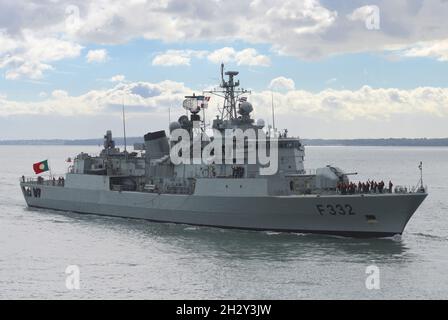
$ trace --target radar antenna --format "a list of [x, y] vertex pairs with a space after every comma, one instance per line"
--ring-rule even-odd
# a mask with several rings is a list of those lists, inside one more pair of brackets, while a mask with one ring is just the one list
[[[221, 110], [221, 119], [226, 120], [232, 120], [237, 118], [237, 102], [240, 96], [247, 93], [250, 93], [250, 91], [241, 88], [237, 88], [240, 86], [240, 81], [234, 78], [240, 73], [236, 71], [230, 71], [224, 72], [224, 65], [222, 62], [221, 67], [221, 80], [220, 89], [216, 89], [209, 91], [205, 91], [205, 93], [213, 94], [224, 98], [224, 102], [223, 106]], [[224, 76], [228, 76], [228, 81], [225, 80]]]
[[224, 82], [224, 63], [222, 63], [221, 66], [221, 78], [223, 84]]

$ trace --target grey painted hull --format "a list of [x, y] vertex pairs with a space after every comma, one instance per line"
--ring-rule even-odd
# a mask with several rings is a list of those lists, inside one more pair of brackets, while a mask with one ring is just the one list
[[[298, 196], [268, 196], [252, 197], [179, 195], [132, 192], [121, 192], [102, 190], [86, 190], [42, 185], [38, 187], [42, 190], [39, 197], [24, 195], [29, 207], [41, 208], [90, 214], [142, 219], [154, 221], [229, 228], [307, 233], [318, 233], [362, 237], [384, 237], [402, 233], [407, 223], [427, 195], [426, 193], [356, 195], [340, 195], [318, 196], [314, 195]], [[25, 187], [36, 187], [25, 183]]]

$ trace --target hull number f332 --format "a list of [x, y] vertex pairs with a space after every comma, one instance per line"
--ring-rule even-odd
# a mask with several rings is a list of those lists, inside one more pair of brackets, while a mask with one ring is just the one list
[[321, 216], [326, 215], [334, 215], [332, 216], [341, 215], [356, 215], [351, 205], [349, 204], [337, 204], [333, 205], [333, 204], [324, 205], [318, 204], [316, 207], [318, 212]]

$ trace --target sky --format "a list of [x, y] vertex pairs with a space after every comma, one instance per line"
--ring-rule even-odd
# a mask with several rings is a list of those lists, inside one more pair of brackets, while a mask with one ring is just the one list
[[[448, 0], [353, 0], [349, 1], [325, 0], [284, 1], [268, 0], [130, 0], [126, 1], [106, 0], [91, 1], [69, 0], [0, 0], [0, 140], [19, 139], [76, 139], [101, 137], [107, 129], [112, 129], [116, 136], [122, 136], [121, 104], [126, 106], [128, 136], [141, 136], [148, 132], [166, 129], [170, 121], [185, 113], [181, 105], [185, 96], [218, 86], [220, 79], [220, 64], [224, 62], [226, 70], [238, 70], [242, 87], [252, 91], [248, 98], [254, 107], [253, 117], [271, 123], [271, 102], [273, 94], [276, 116], [276, 126], [280, 129], [288, 128], [290, 134], [306, 138], [327, 138], [448, 137]], [[212, 96], [206, 119], [213, 119], [222, 101]]]

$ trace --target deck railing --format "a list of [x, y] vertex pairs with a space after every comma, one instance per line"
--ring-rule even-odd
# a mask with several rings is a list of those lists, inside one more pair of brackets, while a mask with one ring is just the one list
[[428, 188], [427, 186], [422, 187], [418, 186], [410, 186], [396, 185], [391, 191], [387, 188], [382, 189], [381, 191], [378, 189], [370, 189], [367, 191], [360, 190], [357, 188], [354, 190], [347, 190], [344, 192], [338, 189], [334, 190], [335, 193], [343, 195], [366, 194], [364, 195], [375, 194], [400, 194], [419, 193], [423, 193], [427, 192]]
[[19, 180], [21, 183], [33, 185], [40, 185], [53, 186], [64, 187], [65, 185], [65, 178], [61, 177], [55, 178], [57, 177], [51, 177], [47, 178], [41, 177], [26, 177], [22, 176]]

